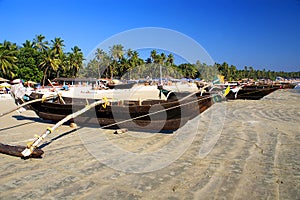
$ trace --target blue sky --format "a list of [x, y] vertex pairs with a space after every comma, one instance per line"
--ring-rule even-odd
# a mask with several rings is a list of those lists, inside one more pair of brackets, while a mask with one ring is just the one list
[[132, 0], [122, 1], [86, 0], [82, 1], [52, 0], [0, 0], [0, 11], [1, 22], [0, 41], [8, 40], [21, 45], [27, 39], [31, 40], [38, 34], [43, 34], [49, 41], [55, 37], [61, 37], [65, 42], [65, 51], [70, 51], [70, 48], [76, 45], [81, 48], [85, 56], [100, 43], [118, 33], [132, 29], [146, 27], [159, 27], [174, 30], [186, 35], [198, 42], [205, 49], [215, 62], [221, 63], [225, 61], [242, 69], [246, 66], [252, 66], [256, 69], [264, 68], [279, 71], [300, 71], [300, 0], [294, 0], [164, 0]]

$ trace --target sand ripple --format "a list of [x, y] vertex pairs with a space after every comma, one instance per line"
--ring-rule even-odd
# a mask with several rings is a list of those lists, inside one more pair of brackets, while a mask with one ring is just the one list
[[[226, 108], [224, 125], [217, 143], [207, 156], [199, 157], [199, 151], [207, 133], [212, 130], [210, 121], [215, 117], [214, 111], [219, 109], [215, 106], [200, 115], [198, 133], [189, 147], [179, 158], [164, 168], [146, 173], [130, 173], [113, 169], [100, 162], [89, 153], [83, 144], [78, 134], [82, 129], [72, 132], [68, 126], [60, 127], [58, 131], [46, 140], [44, 146], [45, 155], [43, 159], [23, 160], [1, 154], [0, 167], [0, 195], [0, 199], [57, 199], [61, 198], [72, 199], [300, 199], [300, 143], [299, 124], [300, 120], [299, 105], [300, 95], [289, 90], [279, 90], [258, 101], [250, 101], [240, 100], [224, 102]], [[134, 137], [134, 133], [118, 135], [113, 135], [111, 131], [107, 130], [107, 138], [117, 147], [138, 154], [144, 154], [157, 151], [171, 142], [175, 137], [171, 135], [156, 134], [148, 135], [144, 133], [146, 137]], [[23, 142], [44, 130], [49, 125], [41, 122], [31, 123], [33, 118], [17, 118], [9, 116], [1, 120], [0, 136], [2, 141], [9, 142]], [[155, 166], [164, 161], [159, 159], [151, 163], [141, 163], [147, 167], [151, 165]], [[33, 117], [32, 111], [26, 111], [23, 115]], [[123, 160], [124, 164], [130, 164], [131, 160]], [[1, 110], [9, 104], [1, 104]], [[61, 137], [56, 137], [61, 134], [65, 135]], [[116, 156], [112, 152], [111, 157]]]

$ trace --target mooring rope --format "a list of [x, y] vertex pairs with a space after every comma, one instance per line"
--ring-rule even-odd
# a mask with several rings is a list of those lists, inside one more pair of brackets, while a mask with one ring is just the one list
[[[210, 99], [208, 98], [213, 98], [215, 96], [220, 96], [218, 95], [213, 95], [211, 96], [210, 96], [199, 99], [192, 101], [191, 101], [181, 104], [168, 108], [163, 109], [155, 112], [150, 113], [136, 117], [125, 120], [111, 124], [100, 127], [100, 128], [104, 129], [102, 128], [107, 128], [113, 126], [121, 124], [138, 119], [153, 115], [170, 110], [183, 106], [193, 103], [199, 102], [203, 100]], [[182, 98], [185, 99], [187, 98]], [[183, 100], [178, 100], [181, 101]]]

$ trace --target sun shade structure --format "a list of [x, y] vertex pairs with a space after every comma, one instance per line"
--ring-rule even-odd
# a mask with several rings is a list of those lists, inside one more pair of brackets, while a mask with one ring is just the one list
[[1, 77], [0, 78], [0, 82], [8, 82], [10, 81]]

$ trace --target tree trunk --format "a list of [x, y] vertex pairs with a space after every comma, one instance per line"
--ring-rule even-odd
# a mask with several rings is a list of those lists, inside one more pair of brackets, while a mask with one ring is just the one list
[[46, 67], [45, 72], [44, 70], [44, 74], [42, 86], [44, 87], [47, 74], [48, 68], [50, 67]]

